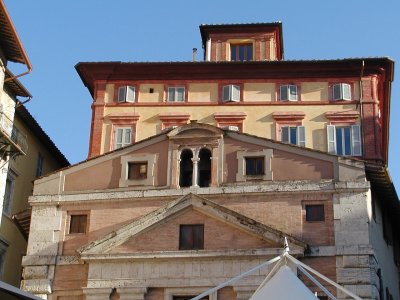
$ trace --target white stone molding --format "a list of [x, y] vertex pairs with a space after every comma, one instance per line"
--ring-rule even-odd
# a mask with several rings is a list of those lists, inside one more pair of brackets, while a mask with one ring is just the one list
[[[119, 181], [119, 187], [138, 186], [155, 186], [155, 164], [157, 160], [157, 154], [148, 154], [146, 155], [135, 155], [121, 156], [121, 177]], [[129, 167], [129, 163], [133, 163], [135, 162], [147, 162], [147, 174], [145, 179], [135, 180], [129, 180], [128, 177]]]
[[[267, 181], [271, 181], [273, 177], [271, 166], [271, 161], [273, 154], [273, 149], [265, 149], [261, 151], [237, 151], [237, 158], [238, 170], [236, 176], [236, 181], [241, 182], [250, 180], [255, 179], [261, 179]], [[246, 175], [246, 157], [264, 157], [264, 175], [256, 176], [250, 176]]]

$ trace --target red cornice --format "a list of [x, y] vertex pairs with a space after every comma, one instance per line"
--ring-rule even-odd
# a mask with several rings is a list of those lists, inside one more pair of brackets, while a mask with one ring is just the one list
[[277, 121], [281, 121], [279, 122], [286, 121], [296, 121], [304, 119], [305, 115], [306, 114], [302, 111], [287, 111], [283, 112], [274, 112], [272, 116]]

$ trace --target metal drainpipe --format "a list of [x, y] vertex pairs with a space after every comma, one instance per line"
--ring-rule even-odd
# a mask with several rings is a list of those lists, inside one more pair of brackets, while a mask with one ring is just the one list
[[364, 152], [365, 144], [364, 127], [363, 108], [363, 94], [362, 79], [364, 71], [365, 65], [365, 63], [363, 59], [362, 61], [362, 65], [360, 75], [359, 87], [360, 91], [360, 100], [359, 98], [360, 105], [361, 123], [362, 126], [361, 127], [362, 145], [363, 147], [362, 151]]

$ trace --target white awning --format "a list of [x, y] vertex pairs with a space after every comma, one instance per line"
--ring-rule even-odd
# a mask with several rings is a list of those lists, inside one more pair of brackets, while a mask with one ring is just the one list
[[260, 287], [258, 291], [249, 299], [252, 300], [291, 300], [295, 299], [302, 300], [314, 300], [318, 299], [298, 278], [295, 274], [287, 265], [283, 265], [265, 284], [264, 286]]

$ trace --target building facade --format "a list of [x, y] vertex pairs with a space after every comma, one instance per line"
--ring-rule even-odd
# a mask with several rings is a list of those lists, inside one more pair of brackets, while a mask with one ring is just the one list
[[[369, 58], [314, 61], [284, 61], [281, 23], [258, 24], [200, 25], [205, 61], [153, 63], [91, 62], [79, 63], [76, 68], [93, 99], [88, 160], [35, 181], [34, 192], [31, 198], [32, 220], [27, 253], [23, 260], [24, 274], [23, 288], [46, 299], [105, 299], [116, 286], [122, 299], [181, 300], [198, 294], [280, 253], [284, 237], [288, 237], [293, 254], [322, 273], [365, 299], [399, 299], [399, 235], [400, 205], [387, 170], [388, 134], [390, 94], [394, 63], [389, 58]], [[264, 278], [268, 270], [262, 271], [209, 297], [215, 299], [247, 299]], [[302, 277], [323, 300], [325, 295]], [[338, 299], [345, 298], [338, 292]]]

